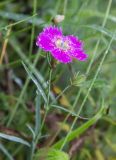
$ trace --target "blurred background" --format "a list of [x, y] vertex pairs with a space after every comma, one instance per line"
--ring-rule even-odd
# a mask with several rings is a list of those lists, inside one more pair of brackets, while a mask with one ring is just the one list
[[[35, 154], [38, 153], [39, 149], [46, 148], [51, 142], [51, 146], [65, 137], [68, 132], [69, 132], [75, 116], [79, 111], [81, 105], [88, 92], [88, 90], [94, 78], [95, 80], [84, 104], [79, 118], [76, 123], [73, 129], [77, 128], [84, 125], [88, 121], [96, 114], [103, 104], [104, 106], [104, 112], [98, 122], [95, 121], [90, 127], [86, 128], [80, 136], [74, 138], [65, 146], [64, 150], [72, 160], [116, 160], [116, 87], [116, 36], [115, 32], [116, 28], [116, 0], [31, 0], [0, 0], [0, 160], [21, 160], [30, 159], [30, 149], [25, 146], [32, 142], [33, 142], [33, 133], [32, 129], [36, 126], [41, 126], [44, 121], [41, 132], [41, 136], [37, 144]], [[80, 62], [74, 59], [73, 63], [66, 65], [56, 62], [49, 54], [44, 52], [36, 46], [36, 37], [43, 29], [45, 27], [51, 25], [56, 25], [62, 28], [64, 35], [71, 34], [75, 35], [84, 42], [84, 48], [89, 57], [86, 62]], [[42, 88], [42, 93], [45, 94], [45, 97], [39, 96], [41, 100], [40, 107], [38, 111], [35, 109], [38, 102], [36, 101], [37, 93], [36, 94], [37, 87]], [[101, 68], [100, 64], [105, 54], [106, 56]], [[69, 112], [69, 117], [64, 124], [63, 121]], [[49, 110], [47, 110], [45, 101], [46, 96]], [[60, 14], [61, 22], [57, 21]], [[99, 74], [95, 77], [97, 70], [99, 70]], [[51, 160], [48, 156], [45, 160]], [[39, 132], [41, 127], [37, 127]], [[40, 159], [35, 157], [34, 157], [31, 159]], [[56, 157], [56, 160], [62, 159]], [[70, 114], [73, 111], [74, 115]], [[17, 136], [21, 139], [16, 139]]]

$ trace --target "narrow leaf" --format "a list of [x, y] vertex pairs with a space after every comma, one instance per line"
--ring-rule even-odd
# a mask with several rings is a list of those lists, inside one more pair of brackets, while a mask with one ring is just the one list
[[24, 63], [22, 62], [23, 65], [28, 75], [36, 86], [39, 92], [42, 96], [45, 102], [47, 103], [47, 98], [41, 86], [37, 80], [32, 73], [31, 71], [30, 73], [30, 71]]
[[114, 35], [114, 33], [110, 31], [103, 27], [96, 25], [87, 25], [85, 26], [100, 32], [105, 35], [107, 35], [107, 36], [112, 38], [112, 36], [115, 41], [116, 39], [116, 35]]
[[41, 120], [40, 108], [41, 104], [41, 98], [39, 94], [37, 92], [36, 101], [36, 107], [35, 120], [35, 134], [37, 135], [38, 134], [40, 130]]
[[26, 141], [21, 138], [14, 136], [9, 135], [2, 133], [0, 133], [0, 138], [2, 138], [12, 141], [20, 143], [29, 147], [30, 147], [30, 144]]
[[6, 155], [9, 160], [14, 160], [12, 156], [11, 155], [3, 145], [3, 144], [0, 143], [0, 150]]
[[[91, 126], [99, 120], [102, 116], [104, 108], [104, 106], [103, 104], [101, 108], [95, 116], [86, 122], [81, 126], [73, 131], [72, 131], [68, 137], [66, 142], [68, 143], [69, 142], [75, 138], [79, 137], [79, 136]], [[62, 145], [64, 142], [65, 138], [62, 139], [52, 146], [55, 148], [59, 149]]]

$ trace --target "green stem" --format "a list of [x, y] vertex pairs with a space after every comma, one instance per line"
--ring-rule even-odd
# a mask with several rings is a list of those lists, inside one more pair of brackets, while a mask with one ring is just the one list
[[64, 0], [64, 4], [63, 13], [64, 16], [66, 13], [66, 11], [68, 0]]
[[50, 70], [49, 79], [48, 92], [48, 94], [47, 103], [48, 101], [47, 108], [49, 104], [50, 95], [51, 83], [52, 71], [52, 69]]
[[[33, 42], [34, 38], [35, 26], [33, 22], [34, 17], [32, 20], [32, 24], [31, 37], [30, 43], [29, 54], [29, 58], [31, 56], [33, 48]], [[33, 15], [37, 14], [36, 13], [37, 7], [37, 0], [34, 0], [33, 5]]]

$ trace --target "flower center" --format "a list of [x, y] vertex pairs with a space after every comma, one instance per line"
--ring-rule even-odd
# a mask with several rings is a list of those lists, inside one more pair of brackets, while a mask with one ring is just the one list
[[56, 45], [56, 47], [61, 48], [59, 49], [65, 50], [69, 49], [68, 41], [64, 41], [63, 39], [57, 39], [55, 43]]

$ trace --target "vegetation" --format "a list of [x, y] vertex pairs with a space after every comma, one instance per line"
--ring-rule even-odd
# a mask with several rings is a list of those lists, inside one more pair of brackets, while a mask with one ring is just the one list
[[[87, 160], [116, 160], [116, 127], [116, 121], [115, 117], [116, 113], [115, 107], [116, 97], [116, 47], [115, 43], [116, 39], [116, 19], [115, 0], [62, 0], [17, 0], [0, 0], [0, 16], [1, 20], [0, 27], [0, 47], [1, 51], [0, 56], [0, 138], [0, 160]], [[75, 60], [71, 63], [67, 64], [63, 64], [58, 62], [52, 57], [50, 53], [45, 52], [36, 46], [36, 38], [43, 28], [50, 25], [56, 25], [62, 27], [64, 35], [73, 35], [84, 41], [84, 48], [88, 56], [87, 61], [83, 62]], [[63, 15], [61, 22], [58, 22], [57, 15]]]

